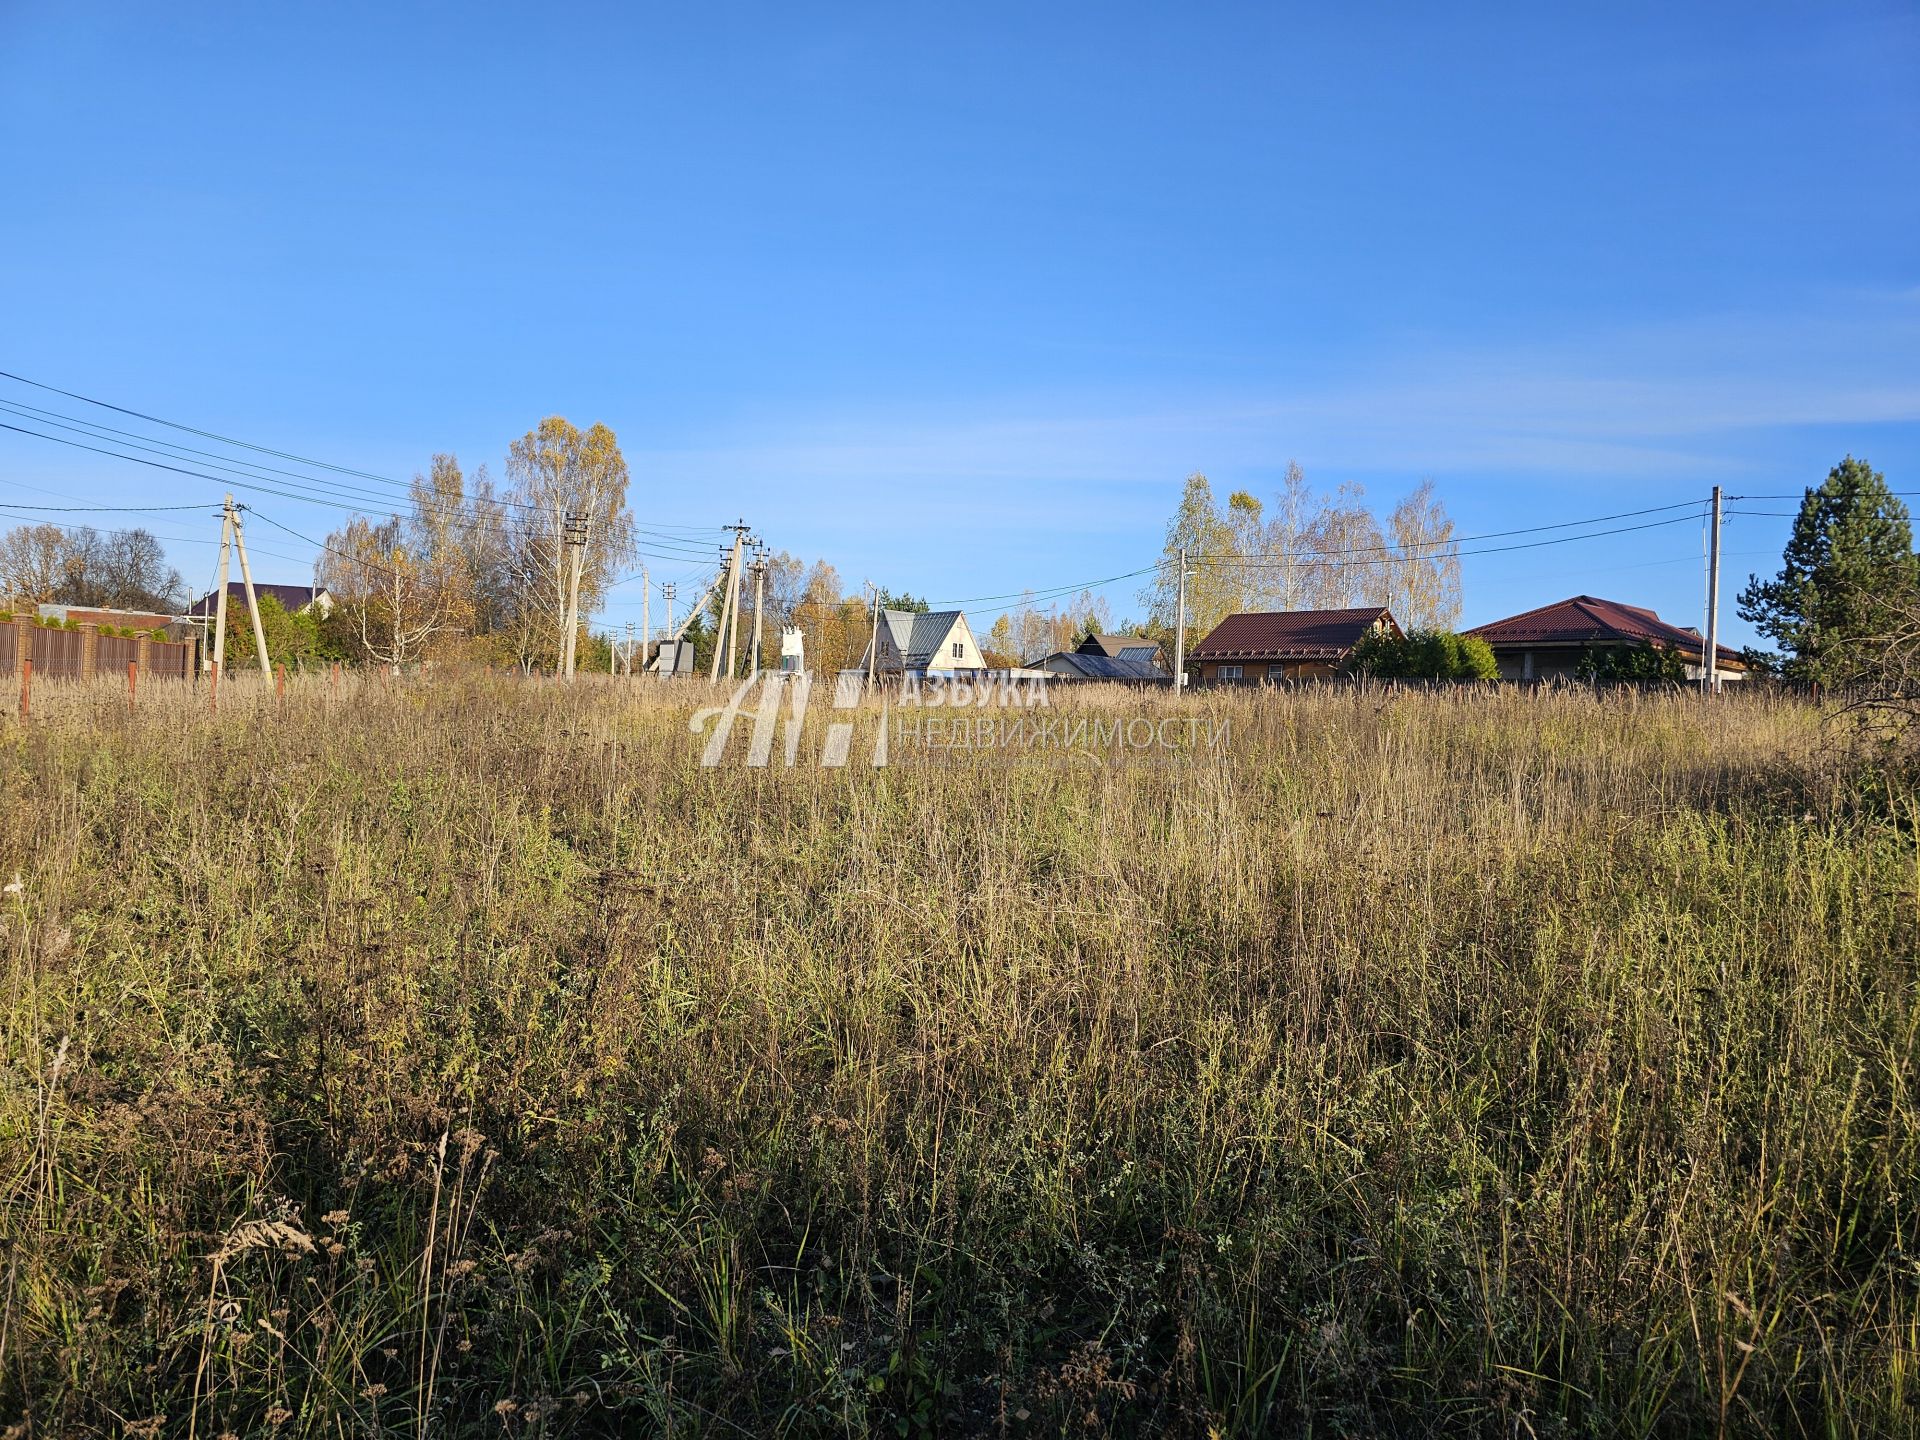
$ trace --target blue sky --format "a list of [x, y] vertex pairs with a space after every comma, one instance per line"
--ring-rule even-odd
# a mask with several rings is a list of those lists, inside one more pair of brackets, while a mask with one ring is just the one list
[[[1320, 484], [1360, 481], [1382, 508], [1429, 475], [1468, 535], [1704, 496], [1796, 492], [1849, 450], [1920, 491], [1920, 11], [1911, 5], [1309, 6], [1305, 5], [95, 6], [0, 0], [0, 369], [282, 449], [404, 478], [442, 449], [500, 472], [507, 444], [548, 412], [614, 426], [633, 468], [635, 508], [662, 527], [750, 519], [771, 544], [936, 600], [1055, 586], [1150, 562], [1187, 472], [1266, 495], [1293, 458]], [[1469, 624], [1584, 590], [1699, 619], [1701, 529], [1691, 523], [1466, 562]], [[0, 503], [200, 501], [218, 488], [0, 431]], [[1728, 602], [1748, 569], [1776, 565], [1785, 519], [1738, 516], [1727, 528]], [[311, 550], [260, 530], [264, 573], [300, 578]], [[260, 496], [260, 512], [317, 535], [338, 513]], [[211, 568], [211, 545], [171, 544], [190, 578]], [[214, 528], [176, 515], [149, 522], [169, 537]], [[1133, 580], [1112, 588], [1117, 613], [1138, 613]], [[1, 384], [0, 398], [75, 408]], [[608, 618], [638, 616], [631, 585]]]

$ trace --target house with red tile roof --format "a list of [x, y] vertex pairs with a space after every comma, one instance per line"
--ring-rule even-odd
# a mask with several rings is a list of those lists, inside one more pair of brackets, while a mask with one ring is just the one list
[[1337, 672], [1361, 636], [1382, 629], [1398, 636], [1402, 631], [1385, 606], [1343, 609], [1237, 613], [1227, 616], [1195, 647], [1190, 658], [1201, 684], [1245, 684], [1330, 676]]
[[[1665, 622], [1653, 610], [1583, 594], [1465, 631], [1485, 640], [1494, 651], [1502, 679], [1531, 681], [1574, 677], [1583, 653], [1591, 649], [1624, 649], [1658, 645], [1675, 650], [1686, 664], [1690, 678], [1699, 679], [1705, 650], [1699, 631]], [[1719, 675], [1723, 681], [1745, 679], [1747, 668], [1737, 652], [1723, 646], [1717, 648]]]

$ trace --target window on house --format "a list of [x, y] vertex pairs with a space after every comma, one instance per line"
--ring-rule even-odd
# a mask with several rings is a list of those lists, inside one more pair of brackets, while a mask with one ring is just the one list
[[1242, 679], [1242, 667], [1238, 665], [1223, 665], [1218, 667], [1218, 678], [1224, 681], [1237, 681]]
[[960, 659], [964, 658], [964, 646], [963, 642], [953, 642], [951, 648], [953, 659]]
[[1287, 678], [1287, 667], [1283, 664], [1276, 663], [1267, 665], [1267, 680], [1283, 680]]

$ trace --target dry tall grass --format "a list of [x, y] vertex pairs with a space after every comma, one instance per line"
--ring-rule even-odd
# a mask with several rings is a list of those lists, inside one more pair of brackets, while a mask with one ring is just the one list
[[[1068, 765], [997, 753], [836, 771], [697, 767], [691, 689], [637, 701], [631, 688], [311, 681], [273, 695], [235, 682], [212, 717], [202, 694], [41, 688], [32, 722], [0, 733], [0, 912], [5, 960], [0, 1420], [18, 1434], [1056, 1434], [1912, 1432], [1920, 1335], [1916, 1173], [1916, 810], [1898, 794], [1864, 806], [1807, 708], [1764, 700], [1365, 692], [1216, 697], [1186, 702], [1232, 726], [1226, 746], [1166, 764]], [[1085, 699], [1101, 715], [1169, 714], [1171, 698]]]

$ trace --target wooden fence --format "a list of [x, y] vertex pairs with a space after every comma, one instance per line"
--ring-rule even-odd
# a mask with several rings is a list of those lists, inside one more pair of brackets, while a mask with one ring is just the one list
[[0, 675], [19, 675], [22, 660], [30, 660], [34, 680], [90, 679], [96, 676], [124, 676], [130, 663], [142, 678], [191, 679], [194, 647], [190, 643], [100, 634], [95, 624], [83, 624], [76, 630], [48, 628], [22, 619], [0, 624]]

